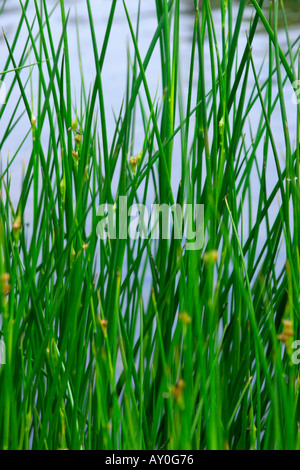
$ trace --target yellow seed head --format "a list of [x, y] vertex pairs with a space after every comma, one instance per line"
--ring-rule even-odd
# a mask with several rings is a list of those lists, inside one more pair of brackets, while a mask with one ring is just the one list
[[18, 241], [20, 233], [21, 225], [21, 218], [19, 214], [14, 221], [12, 226], [13, 232], [14, 237], [16, 241]]
[[293, 337], [294, 333], [295, 332], [291, 329], [286, 329], [285, 328], [284, 333], [287, 337]]
[[1, 280], [4, 284], [5, 283], [9, 282], [10, 278], [10, 274], [8, 273], [3, 273], [1, 276]]
[[278, 340], [284, 343], [287, 348], [289, 345], [289, 341], [294, 335], [294, 330], [292, 329], [293, 323], [292, 325], [292, 321], [288, 320], [282, 320], [283, 325], [283, 329], [282, 333], [277, 336]]
[[81, 135], [77, 134], [75, 137], [75, 143], [79, 146], [81, 143], [82, 138]]
[[77, 120], [73, 120], [71, 124], [71, 127], [73, 131], [77, 131], [76, 130], [78, 127], [78, 120], [76, 119]]
[[185, 382], [181, 379], [179, 379], [175, 386], [173, 386], [171, 387], [171, 391], [174, 396], [175, 400], [181, 405], [183, 405], [183, 391], [185, 387]]
[[11, 289], [11, 285], [9, 284], [5, 284], [3, 287], [2, 292], [3, 290], [3, 295], [6, 296], [10, 293]]
[[11, 289], [11, 285], [9, 283], [10, 278], [10, 274], [8, 273], [3, 273], [1, 276], [1, 290], [3, 295], [6, 296], [10, 293]]
[[130, 162], [131, 167], [134, 168], [136, 167], [137, 163], [137, 158], [133, 156], [131, 156], [129, 160]]
[[135, 175], [137, 163], [137, 158], [133, 156], [129, 159], [130, 164], [133, 174], [134, 175]]
[[190, 316], [189, 316], [187, 312], [183, 312], [179, 314], [179, 321], [181, 321], [185, 326], [189, 326], [187, 325], [190, 324], [192, 320]]
[[217, 262], [218, 258], [218, 252], [215, 250], [210, 250], [212, 251], [207, 252], [203, 255], [203, 259], [206, 264], [213, 264]]
[[100, 319], [99, 322], [105, 338], [107, 337], [107, 331], [108, 321], [105, 319]]
[[21, 226], [21, 218], [22, 217], [18, 216], [17, 217], [13, 223], [12, 227], [14, 231], [20, 230]]

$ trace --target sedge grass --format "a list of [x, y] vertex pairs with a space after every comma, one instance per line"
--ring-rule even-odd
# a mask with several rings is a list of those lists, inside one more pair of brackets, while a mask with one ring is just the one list
[[[124, 13], [132, 43], [128, 51], [128, 69], [122, 106], [115, 116], [115, 127], [110, 134], [102, 73], [114, 20], [117, 1], [113, 0], [102, 44], [97, 43], [91, 1], [86, 0], [87, 18], [91, 34], [95, 79], [88, 85], [81, 66], [80, 27], [77, 23], [78, 58], [81, 72], [77, 95], [71, 69], [69, 15], [62, 0], [53, 7], [61, 12], [61, 37], [53, 37], [52, 13], [45, 0], [34, 0], [35, 18], [30, 18], [27, 1], [20, 1], [20, 19], [12, 43], [5, 37], [7, 59], [0, 77], [13, 76], [1, 113], [0, 151], [14, 136], [18, 122], [23, 121], [24, 133], [14, 155], [1, 165], [0, 208], [1, 337], [6, 345], [6, 363], [0, 367], [0, 448], [9, 449], [299, 449], [299, 380], [297, 364], [293, 363], [292, 339], [299, 339], [300, 230], [299, 225], [299, 145], [294, 149], [287, 119], [291, 109], [295, 114], [297, 143], [299, 139], [299, 105], [290, 108], [285, 97], [285, 88], [299, 78], [299, 38], [291, 43], [283, 2], [272, 2], [266, 10], [262, 0], [252, 2], [253, 14], [243, 51], [238, 44], [247, 3], [242, 0], [234, 21], [232, 1], [221, 1], [222, 34], [219, 42], [210, 2], [194, 3], [194, 20], [187, 87], [182, 84], [180, 65], [180, 0], [155, 0], [157, 27], [144, 57], [139, 50], [140, 2], [135, 26], [123, 0]], [[181, 240], [99, 239], [96, 232], [99, 204], [111, 203], [119, 210], [120, 196], [127, 196], [130, 203], [205, 204], [205, 245], [198, 251], [188, 251]], [[13, 200], [12, 167], [20, 159], [25, 142], [31, 148], [17, 203]], [[269, 39], [267, 60], [260, 67], [253, 58], [253, 42], [259, 24], [263, 26]], [[146, 72], [156, 49], [160, 50], [161, 88], [152, 96]], [[135, 138], [137, 119], [141, 119], [144, 135], [139, 161], [133, 172], [129, 159]], [[283, 164], [272, 127], [273, 115], [278, 107], [286, 154]], [[278, 14], [283, 16], [288, 49], [284, 51], [278, 39]], [[38, 92], [29, 99], [33, 72], [38, 74]], [[272, 162], [276, 173], [271, 185], [266, 171]], [[210, 68], [204, 66], [205, 46], [209, 46]], [[171, 181], [175, 171], [181, 173], [178, 188]], [[14, 107], [9, 107], [13, 94], [20, 96]], [[148, 201], [149, 188], [153, 188], [154, 201]], [[23, 52], [15, 53], [22, 36]], [[25, 214], [30, 214], [30, 225], [25, 225]], [[260, 111], [252, 121], [253, 109]]]

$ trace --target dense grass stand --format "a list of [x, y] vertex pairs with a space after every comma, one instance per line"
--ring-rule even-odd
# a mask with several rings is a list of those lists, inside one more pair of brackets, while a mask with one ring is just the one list
[[[80, 27], [77, 23], [78, 38], [70, 37], [68, 23], [73, 11], [67, 11], [63, 0], [54, 3], [43, 0], [34, 0], [34, 16], [28, 14], [29, 0], [20, 0], [20, 15], [13, 38], [1, 42], [0, 80], [6, 84], [6, 99], [0, 109], [0, 149], [2, 153], [0, 187], [0, 341], [6, 352], [0, 368], [0, 447], [4, 449], [183, 449], [299, 449], [299, 378], [300, 302], [299, 146], [299, 104], [287, 101], [286, 90], [300, 78], [299, 41], [291, 42], [283, 2], [240, 1], [235, 17], [232, 1], [221, 0], [218, 13], [222, 17], [220, 42], [209, 1], [191, 2], [194, 18], [187, 85], [182, 84], [180, 54], [180, 0], [154, 0], [158, 24], [145, 54], [139, 48], [141, 2], [136, 2], [137, 15], [129, 14], [126, 2], [112, 1], [103, 41], [98, 42], [93, 17], [93, 2], [86, 0], [86, 19], [90, 28], [95, 77], [73, 76], [73, 62], [81, 64]], [[184, 220], [174, 215], [169, 238], [102, 236], [97, 231], [100, 205], [109, 204], [118, 215], [124, 196], [129, 204], [192, 205], [194, 216], [197, 205], [204, 205], [204, 244], [197, 250], [187, 250], [186, 240], [173, 236]], [[109, 108], [102, 79], [103, 63], [114, 59], [107, 54], [116, 8], [122, 6], [130, 37], [127, 75], [124, 79], [124, 100], [111, 128], [108, 123]], [[258, 27], [264, 28], [270, 38], [264, 64], [257, 64], [253, 43]], [[158, 50], [161, 63], [159, 87], [154, 92], [149, 85], [148, 67]], [[13, 168], [22, 164], [25, 144], [31, 153], [24, 167], [21, 188], [14, 182]], [[23, 135], [14, 154], [2, 154], [14, 137], [18, 123], [22, 123]], [[276, 111], [280, 119], [284, 152], [278, 146], [271, 120]], [[61, 37], [53, 36], [52, 15], [60, 8]], [[143, 126], [142, 145], [136, 148], [136, 122]], [[279, 42], [278, 21], [283, 22], [286, 48]], [[78, 41], [78, 59], [69, 54], [70, 41]], [[210, 55], [210, 69], [204, 66], [205, 53]], [[270, 165], [274, 170], [274, 179], [267, 178]], [[295, 136], [288, 124], [294, 121]], [[244, 19], [251, 7], [251, 20]], [[0, 13], [8, 6], [4, 0]], [[180, 180], [174, 184], [175, 171]]]

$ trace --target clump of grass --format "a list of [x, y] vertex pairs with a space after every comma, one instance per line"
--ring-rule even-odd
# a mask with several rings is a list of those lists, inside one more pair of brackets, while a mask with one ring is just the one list
[[[86, 1], [94, 57], [95, 80], [86, 87], [82, 73], [78, 104], [70, 67], [68, 18], [63, 0], [54, 5], [61, 11], [61, 37], [54, 39], [47, 0], [35, 1], [35, 17], [30, 23], [27, 0], [20, 3], [22, 13], [12, 44], [5, 36], [7, 59], [0, 80], [11, 70], [12, 78], [5, 105], [0, 108], [1, 129], [0, 150], [15, 136], [17, 123], [23, 122], [24, 135], [15, 154], [2, 169], [0, 183], [0, 212], [1, 336], [6, 346], [6, 363], [0, 367], [0, 446], [5, 449], [299, 449], [298, 415], [299, 409], [298, 367], [293, 361], [292, 340], [299, 337], [300, 230], [299, 225], [299, 147], [293, 148], [287, 117], [290, 111], [284, 97], [284, 88], [299, 77], [299, 39], [291, 45], [286, 21], [287, 52], [278, 43], [278, 20], [279, 8], [285, 18], [283, 2], [270, 2], [269, 11], [262, 10], [263, 1], [252, 1], [253, 15], [242, 54], [238, 46], [247, 1], [240, 1], [237, 17], [233, 22], [232, 2], [221, 1], [222, 33], [219, 44], [209, 0], [194, 4], [194, 22], [188, 86], [182, 87], [180, 76], [180, 0], [155, 0], [158, 25], [144, 57], [138, 46], [140, 1], [135, 28], [123, 0], [132, 46], [128, 54], [128, 72], [124, 99], [110, 139], [107, 129], [108, 119], [102, 77], [117, 1], [113, 0], [103, 42], [97, 43], [90, 0]], [[131, 203], [205, 204], [205, 243], [199, 251], [189, 251], [179, 239], [98, 239], [97, 232], [99, 204], [114, 204], [118, 213], [122, 195]], [[258, 25], [263, 25], [269, 38], [265, 80], [253, 57], [252, 45]], [[12, 200], [13, 190], [11, 168], [21, 157], [24, 144], [31, 146], [17, 203]], [[161, 89], [152, 97], [146, 71], [157, 46], [161, 54]], [[272, 127], [273, 113], [279, 106], [286, 152], [283, 166]], [[139, 114], [145, 131], [138, 157], [131, 154]], [[37, 101], [28, 99], [32, 73], [38, 73]], [[269, 163], [275, 162], [276, 173], [271, 188], [266, 174]], [[21, 38], [21, 27], [27, 30], [22, 53], [15, 53]], [[210, 69], [204, 68], [204, 44], [209, 47]], [[174, 171], [182, 173], [178, 188], [171, 184]], [[299, 106], [294, 107], [297, 135], [299, 143]], [[251, 121], [253, 107], [260, 108], [260, 115]], [[13, 94], [20, 96], [14, 107], [9, 107]], [[148, 201], [149, 188], [153, 188], [154, 201]], [[274, 216], [273, 209], [278, 197], [280, 202]], [[30, 213], [30, 223], [27, 227], [25, 215]]]

